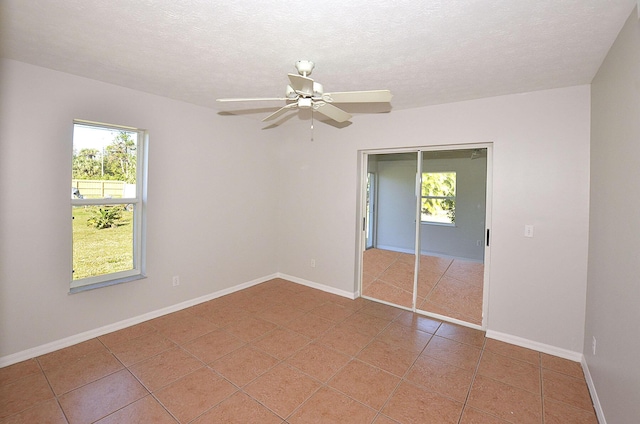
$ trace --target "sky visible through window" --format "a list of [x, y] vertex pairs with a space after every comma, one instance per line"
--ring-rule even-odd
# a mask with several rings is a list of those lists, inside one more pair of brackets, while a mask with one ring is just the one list
[[[81, 124], [74, 125], [73, 143], [73, 147], [76, 152], [78, 152], [83, 149], [96, 149], [100, 151], [114, 140], [118, 135], [120, 131], [113, 129], [81, 125]], [[130, 132], [132, 138], [136, 141], [137, 135], [135, 131]]]

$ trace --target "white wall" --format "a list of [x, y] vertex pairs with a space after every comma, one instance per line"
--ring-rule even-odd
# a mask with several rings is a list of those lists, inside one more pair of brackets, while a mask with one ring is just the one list
[[[640, 318], [640, 258], [638, 244], [640, 237], [640, 116], [640, 24], [636, 9], [623, 28], [592, 84], [591, 190], [589, 259], [586, 322], [584, 349], [587, 362], [607, 423], [637, 423], [640, 416], [640, 367], [637, 362], [640, 355], [640, 339], [638, 329]], [[596, 355], [593, 355], [591, 346], [593, 336], [597, 341]]]
[[[294, 118], [268, 135], [281, 143], [280, 170], [279, 243], [280, 271], [348, 291], [355, 291], [357, 246], [358, 151], [363, 149], [489, 142], [493, 142], [493, 215], [488, 326], [490, 330], [575, 352], [582, 352], [586, 285], [589, 181], [589, 85], [491, 98], [374, 115], [357, 115], [350, 126], [340, 129], [316, 122], [314, 142], [309, 141], [309, 121]], [[534, 224], [535, 238], [523, 238], [524, 224]], [[309, 267], [310, 258], [316, 258], [316, 268]]]
[[[215, 111], [12, 61], [2, 61], [0, 72], [0, 344], [0, 357], [153, 311], [278, 272], [349, 292], [355, 292], [357, 249], [358, 149], [494, 142], [494, 172], [491, 286], [488, 329], [573, 351], [581, 351], [583, 339], [587, 244], [589, 137], [589, 86], [583, 86], [355, 117], [353, 125], [340, 129], [317, 122], [312, 143], [308, 119], [293, 118], [280, 127], [264, 131], [260, 122], [238, 117], [216, 115]], [[67, 295], [71, 262], [71, 224], [68, 201], [72, 121], [76, 118], [148, 128], [151, 138], [149, 154], [148, 279], [73, 295]], [[523, 224], [535, 224], [536, 238], [524, 239]], [[171, 275], [181, 275], [182, 286], [171, 287]]]
[[[277, 271], [276, 228], [276, 195], [275, 146], [260, 139], [260, 124], [236, 117], [218, 115], [212, 110], [12, 61], [1, 61], [0, 69], [0, 357], [12, 354], [215, 292], [229, 287], [273, 274]], [[74, 118], [139, 127], [150, 131], [149, 164], [147, 251], [147, 279], [72, 295], [68, 294], [71, 263], [71, 228], [69, 190], [71, 178], [72, 122]], [[181, 286], [173, 288], [170, 278], [180, 274]]]
[[415, 250], [416, 188], [417, 153], [402, 153], [405, 158], [413, 158], [408, 160], [399, 160], [398, 155], [392, 155], [396, 160], [385, 160], [385, 155], [378, 155], [377, 166], [377, 209], [376, 232], [376, 247], [413, 253]]

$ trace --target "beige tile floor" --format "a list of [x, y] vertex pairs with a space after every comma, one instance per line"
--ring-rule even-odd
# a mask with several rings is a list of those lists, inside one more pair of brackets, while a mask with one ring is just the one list
[[0, 423], [289, 423], [545, 423], [597, 423], [580, 364], [486, 338], [481, 331], [442, 322], [364, 299], [350, 300], [278, 279], [54, 352], [0, 369]]
[[[417, 309], [435, 313], [478, 325], [482, 324], [483, 276], [484, 268], [482, 263], [424, 255], [421, 254], [418, 280]], [[379, 249], [367, 249], [363, 256], [363, 283], [362, 294], [366, 296], [409, 308], [413, 307], [413, 289], [415, 266], [415, 255]]]

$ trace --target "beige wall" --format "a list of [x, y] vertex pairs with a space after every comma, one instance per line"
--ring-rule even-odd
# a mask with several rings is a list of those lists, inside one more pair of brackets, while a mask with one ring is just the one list
[[[635, 9], [621, 32], [592, 83], [591, 196], [588, 283], [584, 353], [607, 423], [637, 423], [640, 418], [640, 368], [637, 361], [640, 356], [640, 340], [638, 327], [640, 320], [640, 218], [640, 23]], [[596, 356], [592, 352], [592, 340], [595, 336], [597, 343]]]

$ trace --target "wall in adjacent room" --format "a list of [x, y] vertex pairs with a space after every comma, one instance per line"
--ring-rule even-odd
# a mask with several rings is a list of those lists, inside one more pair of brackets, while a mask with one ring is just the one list
[[[455, 225], [451, 226], [425, 223], [421, 223], [421, 253], [433, 255], [460, 258], [482, 262], [484, 253], [486, 162], [486, 157], [470, 160], [470, 151], [465, 149], [465, 153], [469, 152], [469, 157], [447, 158], [433, 158], [424, 161], [423, 172], [457, 172], [457, 191], [455, 211]], [[416, 188], [417, 153], [402, 153], [412, 159], [400, 160], [398, 154], [389, 154], [377, 155], [376, 167], [377, 183], [377, 224], [376, 239], [378, 248], [411, 253], [415, 252]]]

